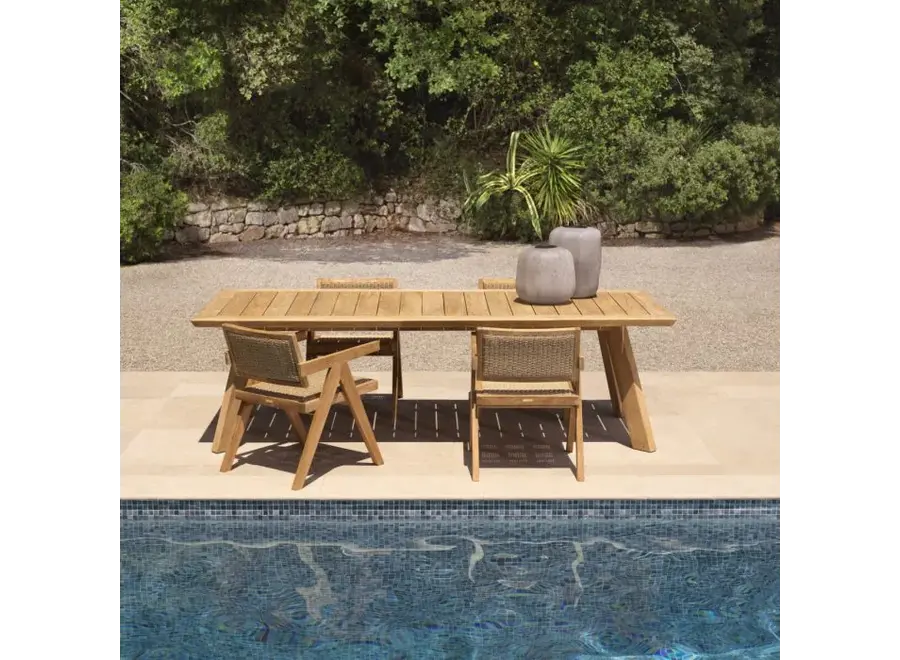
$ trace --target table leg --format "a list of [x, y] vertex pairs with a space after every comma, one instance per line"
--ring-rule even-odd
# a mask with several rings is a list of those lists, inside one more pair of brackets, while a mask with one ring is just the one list
[[598, 330], [597, 333], [610, 396], [610, 400], [614, 415], [617, 417], [622, 417], [622, 402], [621, 395], [616, 380], [611, 358], [608, 337], [605, 330]]
[[241, 387], [246, 384], [246, 379], [239, 379], [235, 374], [232, 366], [229, 364], [229, 372], [221, 405], [218, 418], [212, 445], [212, 452], [217, 454], [224, 452], [226, 448], [224, 445], [227, 439], [223, 437], [228, 416], [233, 413], [232, 407], [235, 405], [234, 400], [234, 390], [236, 386]]
[[629, 432], [632, 448], [648, 452], [656, 451], [655, 444], [641, 384], [627, 328], [623, 327], [604, 331], [607, 339], [611, 365], [620, 398], [624, 421]]

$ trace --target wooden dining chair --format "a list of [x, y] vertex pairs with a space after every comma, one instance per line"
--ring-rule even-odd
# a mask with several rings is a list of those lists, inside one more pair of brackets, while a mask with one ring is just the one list
[[[372, 379], [354, 379], [349, 364], [350, 360], [375, 353], [380, 346], [376, 340], [303, 362], [296, 332], [256, 330], [227, 324], [222, 326], [234, 376], [234, 386], [230, 390], [230, 400], [222, 407], [227, 416], [223, 435], [226, 443], [221, 472], [230, 472], [255, 405], [275, 407], [284, 411], [303, 447], [293, 484], [294, 491], [303, 488], [330, 409], [334, 403], [347, 403], [374, 464], [382, 466], [383, 460], [371, 426], [364, 409], [360, 395], [377, 389], [379, 383]], [[313, 413], [308, 433], [299, 415]]]
[[580, 355], [580, 331], [576, 328], [548, 329], [516, 329], [482, 328], [472, 333], [471, 344], [472, 356], [470, 410], [471, 427], [470, 444], [472, 479], [479, 482], [479, 430], [478, 415], [482, 408], [564, 408], [567, 432], [566, 453], [576, 452], [576, 479], [584, 482], [583, 431], [581, 386], [580, 375], [583, 365]]
[[[378, 356], [389, 356], [393, 358], [392, 371], [393, 424], [396, 428], [399, 399], [403, 398], [402, 366], [399, 329], [385, 333], [368, 333], [352, 336], [335, 333], [323, 333], [312, 331], [306, 332], [306, 346], [307, 358], [319, 357], [343, 349], [372, 341], [379, 341], [378, 350], [371, 355]], [[316, 289], [398, 289], [398, 282], [396, 278], [317, 278]]]
[[479, 278], [477, 288], [481, 290], [515, 290], [516, 286], [514, 278]]

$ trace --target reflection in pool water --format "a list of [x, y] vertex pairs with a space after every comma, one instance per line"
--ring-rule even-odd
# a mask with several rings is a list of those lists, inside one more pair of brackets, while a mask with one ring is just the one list
[[770, 658], [779, 656], [779, 536], [777, 519], [744, 519], [665, 522], [613, 521], [526, 523], [358, 523], [218, 522], [121, 522], [121, 650], [123, 658]]

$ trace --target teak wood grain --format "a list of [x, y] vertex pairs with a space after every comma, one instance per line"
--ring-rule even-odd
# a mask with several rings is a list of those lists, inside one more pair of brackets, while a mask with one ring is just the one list
[[318, 330], [375, 330], [379, 329], [420, 330], [470, 330], [486, 326], [514, 328], [551, 328], [576, 327], [587, 329], [634, 326], [672, 326], [677, 319], [644, 291], [600, 291], [594, 298], [577, 299], [562, 305], [530, 305], [518, 299], [514, 290], [433, 291], [419, 290], [288, 290], [221, 290], [191, 321], [195, 327], [219, 327], [228, 323], [263, 329]]

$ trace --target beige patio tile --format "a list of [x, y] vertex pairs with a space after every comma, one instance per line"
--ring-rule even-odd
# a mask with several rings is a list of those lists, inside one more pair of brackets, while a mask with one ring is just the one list
[[222, 400], [221, 390], [218, 395], [212, 396], [178, 397], [170, 397], [146, 428], [153, 429], [170, 429], [197, 428], [203, 430], [207, 427], [219, 410]]
[[[657, 446], [655, 454], [630, 449], [620, 421], [609, 416], [604, 373], [585, 373], [586, 413], [600, 418], [585, 421], [586, 432], [600, 434], [585, 441], [586, 482], [574, 480], [571, 456], [563, 452], [562, 435], [553, 416], [482, 418], [481, 482], [472, 482], [462, 439], [468, 435], [466, 401], [469, 381], [468, 373], [405, 373], [405, 394], [397, 430], [390, 425], [389, 397], [366, 397], [370, 417], [374, 417], [385, 466], [372, 465], [343, 408], [331, 418], [313, 467], [311, 480], [301, 492], [289, 489], [300, 452], [287, 425], [270, 411], [255, 417], [235, 468], [228, 474], [218, 472], [222, 456], [211, 454], [212, 423], [219, 408], [225, 373], [148, 376], [123, 375], [123, 391], [145, 395], [172, 386], [166, 397], [123, 398], [121, 402], [121, 497], [210, 498], [594, 498], [777, 497], [779, 492], [779, 374], [687, 373], [642, 375]], [[359, 373], [380, 379], [382, 393], [389, 392], [390, 373]]]
[[128, 371], [119, 373], [119, 398], [130, 399], [168, 397], [180, 386], [186, 384], [202, 384], [218, 385], [220, 396], [225, 383], [227, 372], [205, 371]]
[[167, 402], [167, 398], [120, 398], [120, 428], [123, 433], [129, 433], [133, 436], [143, 429], [148, 427], [159, 414]]

